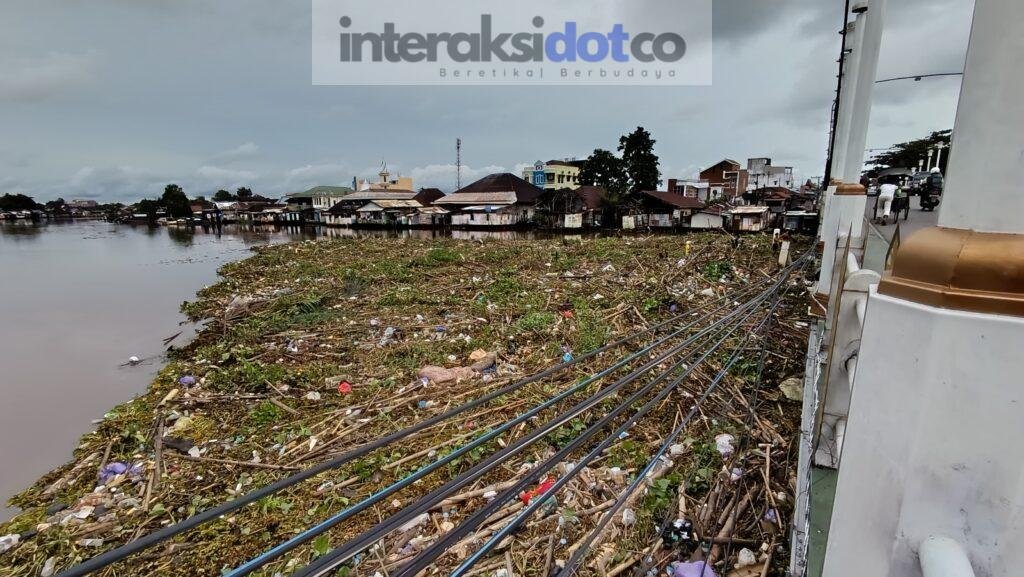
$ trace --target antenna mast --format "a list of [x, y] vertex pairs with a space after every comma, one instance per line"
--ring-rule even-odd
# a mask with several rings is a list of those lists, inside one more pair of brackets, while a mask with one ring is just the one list
[[456, 143], [456, 157], [457, 179], [457, 190], [461, 189], [461, 138], [457, 138]]

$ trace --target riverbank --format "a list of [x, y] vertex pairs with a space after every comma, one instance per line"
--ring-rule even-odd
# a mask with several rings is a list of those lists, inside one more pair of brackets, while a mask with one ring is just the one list
[[[82, 434], [94, 428], [93, 420], [100, 419], [110, 408], [146, 390], [163, 363], [165, 348], [189, 341], [193, 327], [179, 310], [182, 302], [194, 298], [196, 291], [218, 280], [217, 271], [221, 264], [250, 257], [252, 246], [309, 239], [305, 231], [224, 228], [220, 235], [187, 233], [161, 228], [132, 227], [97, 221], [38, 223], [0, 222], [0, 268], [5, 279], [0, 285], [0, 390], [0, 462], [9, 464], [0, 475], [0, 523], [17, 511], [3, 507], [3, 502], [67, 460]], [[135, 366], [124, 364], [131, 355], [143, 360]]]
[[[183, 305], [184, 313], [207, 326], [190, 345], [174, 353], [145, 394], [108, 412], [95, 431], [82, 437], [73, 461], [49, 473], [11, 501], [24, 512], [0, 528], [0, 535], [19, 534], [17, 546], [0, 555], [0, 568], [13, 575], [37, 575], [46, 568], [61, 569], [386, 434], [616, 338], [632, 334], [675, 313], [762, 281], [777, 268], [768, 238], [749, 235], [735, 247], [731, 239], [714, 233], [687, 236], [479, 242], [366, 239], [305, 242], [257, 249], [254, 257], [222, 267], [223, 279]], [[565, 378], [539, 381], [451, 423], [328, 472], [105, 571], [108, 575], [216, 575], [401, 477], [481, 432], [541, 401], [605, 363], [598, 358], [577, 365]], [[723, 459], [714, 452], [716, 433], [739, 434], [742, 422], [728, 406], [692, 432], [688, 458], [681, 458], [662, 499], [637, 507], [637, 515], [649, 521], [669, 506], [668, 492], [681, 488], [697, 503], [711, 491]], [[301, 566], [330, 546], [376, 523], [379, 518], [479, 460], [503, 440], [432, 475], [377, 511], [334, 529], [327, 540], [318, 539], [268, 566], [267, 575]], [[785, 347], [791, 337], [780, 336], [766, 378], [772, 429], [767, 438], [791, 439], [796, 433], [800, 406], [785, 403], [774, 387], [783, 377], [803, 371], [802, 347]], [[642, 464], [676, 416], [676, 406], [662, 406], [608, 459], [627, 474]], [[639, 523], [620, 538], [625, 550], [638, 550], [653, 539], [648, 524]], [[784, 306], [788, 318], [802, 317], [801, 297], [791, 297]], [[505, 474], [547, 451], [539, 449], [514, 458]], [[779, 491], [789, 486], [786, 469], [776, 470]], [[578, 432], [589, 420], [575, 419], [568, 429]], [[563, 441], [558, 432], [548, 441], [551, 447]], [[458, 520], [454, 509], [443, 518]]]

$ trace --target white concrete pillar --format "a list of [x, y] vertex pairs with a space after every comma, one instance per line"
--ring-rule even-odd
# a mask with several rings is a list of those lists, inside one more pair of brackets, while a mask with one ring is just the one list
[[1024, 188], [1022, 184], [1024, 148], [1024, 78], [1021, 69], [1024, 58], [1024, 22], [1019, 14], [1008, 14], [1021, 9], [1022, 1], [979, 0], [976, 9], [947, 166], [946, 180], [938, 217], [939, 226], [969, 229], [982, 232], [1024, 233]]
[[843, 76], [839, 94], [839, 108], [836, 121], [834, 145], [832, 159], [832, 178], [839, 180], [844, 166], [849, 138], [854, 96], [856, 89], [858, 62], [861, 53], [860, 44], [862, 40], [864, 27], [861, 21], [861, 15], [857, 15], [857, 19], [848, 23], [846, 29], [846, 39], [845, 46], [849, 53], [843, 55]]
[[863, 226], [866, 197], [862, 190], [857, 190], [852, 194], [847, 193], [849, 186], [840, 185], [829, 187], [829, 193], [821, 225], [820, 235], [823, 243], [821, 267], [818, 282], [814, 292], [823, 295], [831, 295], [832, 287], [838, 275], [836, 259], [843, 253], [847, 241], [843, 239], [848, 235], [854, 241], [853, 247], [860, 248], [859, 240], [863, 235]]
[[1024, 169], [1024, 84], [1017, 70], [1024, 57], [1024, 1], [977, 0], [938, 226], [923, 229], [902, 240], [892, 267], [869, 297], [844, 442], [824, 568], [825, 577], [920, 577], [918, 545], [933, 534], [947, 535], [962, 545], [977, 575], [1016, 575], [1024, 564], [1024, 490], [1024, 445], [1015, 441], [1024, 435], [1020, 409], [1024, 404], [1024, 240], [1024, 200], [1018, 180]]
[[843, 182], [859, 184], [864, 161], [864, 155], [875, 81], [877, 74], [878, 62], [887, 0], [871, 0], [868, 4], [867, 11], [858, 14], [858, 22], [861, 29], [859, 42], [860, 52], [858, 63], [850, 125], [849, 139], [843, 165], [839, 173]]

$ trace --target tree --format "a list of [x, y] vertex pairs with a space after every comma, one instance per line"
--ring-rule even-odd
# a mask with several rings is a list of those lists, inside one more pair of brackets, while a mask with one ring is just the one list
[[181, 187], [175, 184], [170, 184], [165, 187], [163, 195], [161, 197], [160, 202], [167, 212], [169, 216], [177, 218], [191, 216], [191, 211], [190, 204], [187, 197]]
[[143, 199], [137, 203], [136, 208], [137, 212], [148, 215], [146, 216], [152, 220], [156, 218], [157, 211], [161, 208], [160, 202], [152, 199]]
[[7, 211], [35, 210], [41, 207], [33, 200], [33, 198], [23, 194], [11, 194], [7, 193], [0, 197], [0, 210]]
[[928, 151], [941, 143], [944, 147], [939, 163], [940, 171], [945, 175], [949, 152], [949, 147], [952, 130], [935, 131], [925, 138], [905, 142], [897, 144], [888, 150], [878, 154], [866, 161], [867, 165], [874, 167], [868, 171], [868, 175], [874, 177], [881, 170], [887, 168], [906, 168], [916, 171], [920, 160], [927, 161]]
[[253, 196], [251, 189], [244, 187], [239, 187], [236, 192], [237, 199], [240, 201], [246, 201], [250, 200]]
[[47, 210], [51, 212], [64, 212], [66, 209], [66, 203], [63, 198], [59, 198], [55, 200], [47, 201], [44, 205]]
[[626, 192], [628, 185], [628, 179], [623, 161], [608, 150], [600, 149], [595, 149], [591, 155], [586, 159], [580, 169], [579, 180], [581, 184], [586, 185], [599, 186], [603, 188], [611, 195], [618, 196]]
[[213, 201], [218, 202], [229, 202], [235, 200], [235, 197], [227, 190], [222, 189], [217, 191], [213, 197]]
[[632, 195], [636, 195], [645, 190], [656, 190], [661, 183], [658, 157], [654, 153], [653, 149], [655, 142], [651, 137], [650, 133], [641, 126], [631, 133], [620, 137], [618, 149], [622, 154], [622, 158], [629, 181], [629, 190]]

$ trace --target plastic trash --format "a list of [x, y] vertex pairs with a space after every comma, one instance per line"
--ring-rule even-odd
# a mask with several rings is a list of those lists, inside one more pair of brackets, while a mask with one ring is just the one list
[[779, 389], [787, 399], [795, 401], [802, 401], [803, 397], [803, 383], [801, 379], [796, 377], [786, 378], [779, 386]]
[[742, 478], [744, 471], [742, 468], [736, 467], [731, 470], [730, 475], [730, 481], [735, 482]]
[[162, 444], [166, 447], [168, 447], [183, 453], [188, 453], [194, 445], [192, 441], [187, 439], [172, 436], [168, 436], [163, 438]]
[[729, 457], [735, 450], [732, 444], [735, 439], [731, 434], [725, 433], [716, 436], [715, 438], [716, 448], [723, 457]]
[[420, 399], [417, 404], [418, 408], [423, 409], [431, 408], [437, 405], [436, 401], [430, 400], [424, 400]]
[[139, 357], [135, 356], [130, 356], [128, 360], [128, 364], [131, 365], [136, 365], [140, 363], [141, 361]]
[[338, 383], [337, 388], [338, 392], [344, 395], [351, 393], [353, 389], [352, 385], [347, 381], [342, 381]]
[[437, 384], [466, 379], [473, 377], [475, 373], [470, 367], [459, 367], [449, 368], [427, 365], [420, 369], [417, 377], [429, 379], [427, 381]]
[[55, 568], [56, 558], [51, 556], [45, 561], [43, 566], [40, 572], [40, 577], [51, 577], [55, 572]]
[[705, 561], [696, 561], [692, 562], [676, 562], [671, 565], [672, 570], [671, 573], [672, 577], [717, 577], [712, 567], [707, 565]]
[[114, 480], [119, 475], [124, 475], [129, 478], [138, 478], [144, 469], [142, 463], [136, 463], [132, 465], [122, 462], [112, 462], [106, 464], [98, 470], [98, 484], [105, 485]]
[[541, 495], [550, 489], [555, 483], [555, 479], [552, 477], [546, 477], [533, 489], [524, 492], [520, 494], [520, 498], [523, 502], [523, 503], [528, 505], [533, 498]]
[[770, 508], [765, 512], [764, 519], [771, 523], [776, 523], [778, 519], [778, 515], [776, 509]]
[[627, 508], [622, 511], [621, 515], [623, 526], [629, 526], [633, 525], [636, 521], [636, 515], [632, 508]]
[[737, 558], [736, 568], [746, 567], [757, 563], [757, 558], [755, 553], [749, 549], [743, 547], [739, 552]]
[[383, 335], [379, 342], [379, 346], [383, 347], [394, 342], [395, 342], [396, 328], [389, 326], [385, 330]]
[[711, 297], [715, 296], [715, 291], [711, 288], [707, 288], [699, 292], [701, 295]]
[[195, 377], [191, 375], [184, 375], [178, 379], [178, 384], [187, 387], [194, 386], [197, 382]]
[[16, 534], [10, 534], [0, 537], [0, 553], [4, 553], [12, 548], [17, 545], [20, 539], [20, 535], [15, 533]]
[[497, 352], [488, 352], [481, 349], [478, 349], [472, 352], [469, 359], [473, 362], [470, 367], [473, 370], [477, 372], [484, 372], [494, 367], [497, 359]]
[[697, 547], [697, 541], [694, 534], [692, 523], [684, 518], [678, 518], [664, 528], [662, 534], [663, 543], [670, 548], [678, 547], [683, 549], [687, 554]]
[[321, 393], [315, 391], [311, 391], [306, 393], [303, 397], [307, 400], [314, 401], [321, 401]]

